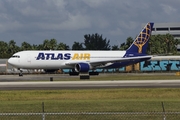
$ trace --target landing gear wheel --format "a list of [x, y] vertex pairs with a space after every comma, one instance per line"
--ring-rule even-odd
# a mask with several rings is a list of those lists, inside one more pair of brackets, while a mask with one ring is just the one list
[[23, 76], [22, 70], [20, 70], [19, 76]]

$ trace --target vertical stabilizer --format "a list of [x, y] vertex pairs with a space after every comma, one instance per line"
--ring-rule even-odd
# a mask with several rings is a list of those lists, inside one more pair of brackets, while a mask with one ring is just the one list
[[145, 27], [144, 27], [140, 33], [136, 38], [130, 47], [127, 49], [126, 54], [131, 54], [135, 53], [142, 54], [146, 54], [147, 47], [148, 45], [149, 39], [151, 35], [152, 30], [154, 23], [147, 23]]

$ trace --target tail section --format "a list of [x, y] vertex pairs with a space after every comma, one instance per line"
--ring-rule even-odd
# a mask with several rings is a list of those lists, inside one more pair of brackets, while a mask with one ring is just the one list
[[[126, 54], [135, 54], [133, 53], [138, 54], [146, 54], [146, 52], [149, 40], [152, 30], [154, 23], [147, 23], [145, 27], [144, 27], [140, 33], [136, 38], [130, 47], [127, 49]], [[128, 55], [126, 56], [125, 54], [126, 58]]]

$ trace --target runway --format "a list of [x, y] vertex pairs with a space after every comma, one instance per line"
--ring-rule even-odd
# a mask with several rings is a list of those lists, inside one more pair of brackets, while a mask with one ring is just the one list
[[[93, 80], [95, 81], [89, 80], [78, 80], [79, 76], [70, 76], [66, 74], [40, 74], [32, 75], [34, 74], [28, 75], [30, 74], [26, 75], [22, 76], [24, 77], [20, 77], [17, 75], [0, 75], [0, 90], [49, 90], [47, 89], [52, 90], [71, 89], [90, 89], [113, 88], [180, 88], [180, 79], [176, 80], [99, 80], [101, 81]], [[126, 75], [124, 74], [119, 74], [118, 73], [119, 77], [123, 77]], [[50, 81], [50, 77], [53, 77], [53, 81]], [[150, 74], [153, 75], [159, 75], [157, 74]], [[101, 76], [97, 76], [97, 78], [101, 77], [102, 75]], [[108, 77], [108, 74], [104, 75], [106, 76]], [[135, 74], [130, 74], [131, 76]], [[172, 75], [172, 72], [171, 74], [168, 75]]]
[[53, 90], [70, 89], [92, 89], [97, 88], [95, 89], [106, 88], [180, 88], [180, 80], [141, 80], [133, 80], [129, 81], [60, 81], [56, 82], [52, 81], [42, 82], [0, 82], [0, 90]]

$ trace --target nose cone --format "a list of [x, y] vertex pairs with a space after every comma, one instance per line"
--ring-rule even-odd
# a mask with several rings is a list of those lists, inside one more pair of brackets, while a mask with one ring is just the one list
[[8, 59], [8, 64], [13, 65], [11, 66], [16, 66], [17, 65], [16, 60], [15, 60], [11, 58]]
[[8, 64], [13, 65], [13, 62], [11, 58], [8, 59]]

